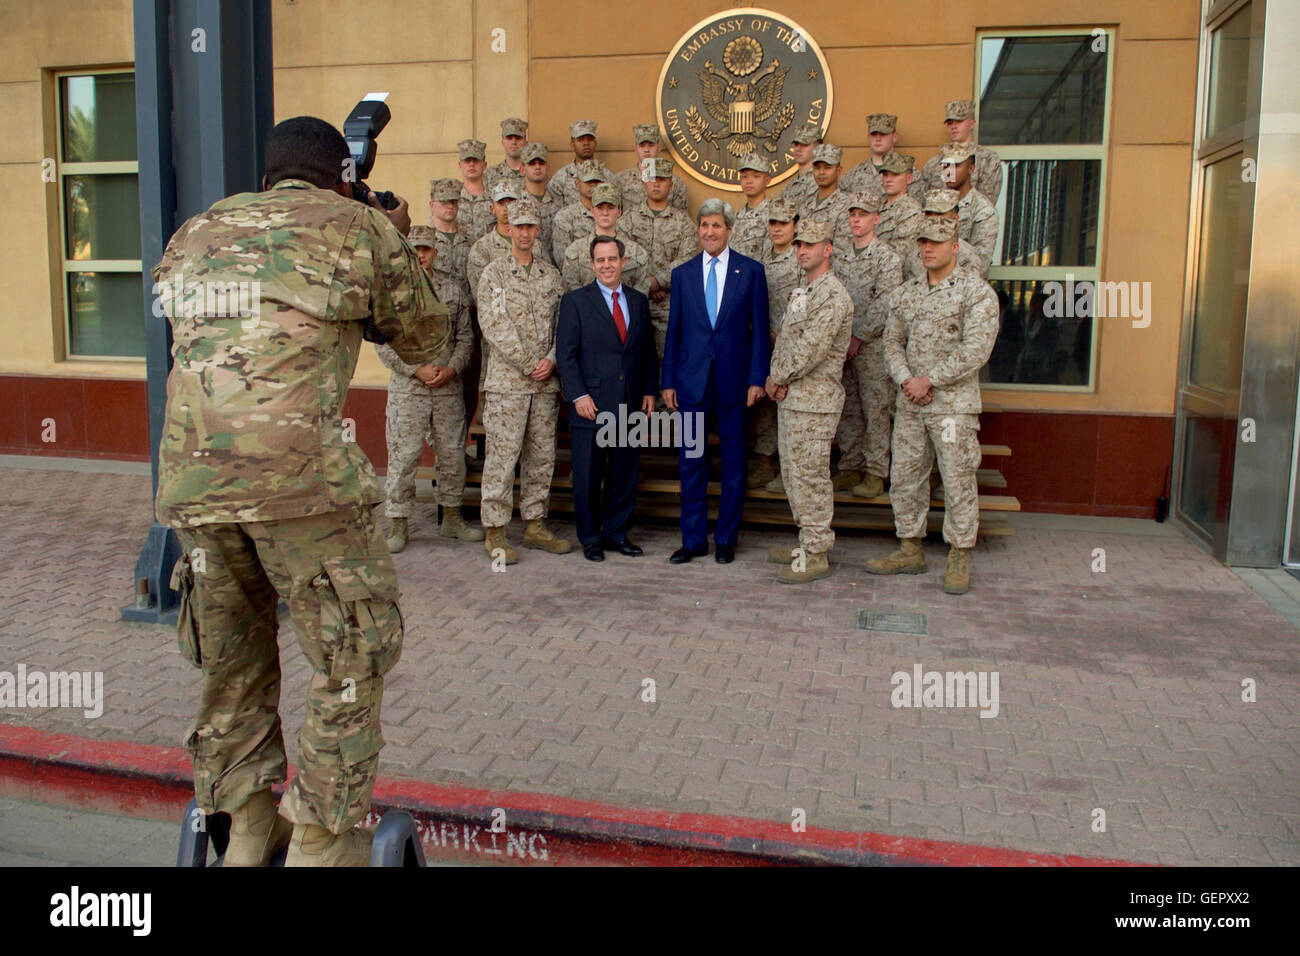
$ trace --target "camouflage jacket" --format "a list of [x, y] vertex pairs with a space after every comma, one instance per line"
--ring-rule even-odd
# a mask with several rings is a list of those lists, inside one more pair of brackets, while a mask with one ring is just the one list
[[369, 461], [345, 429], [341, 410], [361, 350], [364, 325], [369, 317], [404, 362], [424, 364], [445, 351], [450, 335], [448, 316], [414, 250], [379, 210], [290, 178], [263, 192], [234, 194], [188, 220], [173, 235], [152, 274], [159, 284], [211, 290], [215, 284], [250, 283], [253, 313], [245, 317], [186, 298], [164, 302], [173, 331], [173, 366], [168, 378], [166, 412], [159, 452], [158, 521], [177, 527], [217, 523], [272, 521], [359, 507], [384, 499]]
[[468, 254], [472, 245], [464, 232], [447, 233], [441, 232], [431, 223], [435, 230], [435, 240], [438, 252], [434, 262], [434, 272], [439, 275], [449, 277], [459, 283], [464, 297], [472, 303], [471, 290], [468, 282], [467, 271]]
[[742, 204], [736, 214], [735, 223], [729, 242], [730, 246], [746, 256], [762, 261], [770, 247], [768, 227], [768, 216], [770, 200], [765, 199], [752, 209], [746, 204]]
[[889, 314], [884, 336], [884, 349], [891, 378], [900, 385], [910, 377], [928, 377], [932, 383], [933, 397], [929, 405], [915, 406], [900, 391], [898, 405], [924, 415], [978, 414], [982, 408], [978, 374], [990, 356], [998, 331], [999, 316], [998, 301], [993, 289], [977, 276], [955, 267], [948, 277], [931, 287], [926, 277], [907, 281], [889, 295]]
[[840, 188], [848, 192], [860, 192], [884, 198], [884, 191], [879, 167], [875, 164], [870, 155], [866, 160], [854, 167], [842, 176], [839, 182]]
[[[512, 245], [510, 237], [501, 235], [498, 229], [494, 228], [475, 242], [470, 251], [467, 267], [468, 280], [472, 293], [476, 291], [484, 269], [493, 260], [510, 254]], [[471, 294], [471, 300], [477, 304], [477, 298]]]
[[582, 236], [594, 233], [595, 223], [591, 209], [584, 205], [578, 200], [561, 208], [554, 213], [551, 220], [551, 262], [562, 265], [569, 245], [576, 239]]
[[996, 210], [983, 194], [972, 188], [958, 203], [958, 226], [960, 238], [969, 242], [979, 257], [982, 266], [978, 271], [982, 277], [987, 278], [998, 237], [999, 227], [999, 217]]
[[504, 159], [496, 164], [487, 168], [484, 173], [483, 179], [485, 186], [485, 190], [489, 195], [493, 186], [503, 179], [511, 179], [518, 188], [522, 189], [524, 185], [524, 176], [522, 170], [516, 170], [511, 168]]
[[813, 193], [800, 210], [800, 220], [813, 219], [826, 221], [834, 227], [833, 245], [836, 250], [842, 250], [851, 246], [853, 239], [848, 220], [850, 197], [843, 189], [837, 188], [828, 197], [818, 199], [817, 191]]
[[487, 392], [523, 394], [559, 391], [559, 379], [556, 373], [540, 383], [528, 377], [543, 357], [555, 361], [555, 334], [559, 305], [563, 290], [559, 272], [541, 257], [535, 257], [527, 270], [510, 255], [493, 260], [485, 269], [478, 285], [478, 316], [483, 339], [488, 347], [483, 350], [486, 367], [482, 389]]
[[[671, 271], [694, 256], [698, 250], [698, 230], [695, 224], [685, 213], [670, 206], [665, 210], [657, 212], [650, 209], [644, 202], [628, 210], [618, 221], [618, 231], [622, 236], [639, 244], [645, 251], [648, 261], [647, 288], [651, 275], [661, 289], [671, 290]], [[668, 310], [666, 301], [659, 306], [651, 302], [652, 311]]]
[[549, 192], [544, 191], [541, 197], [528, 194], [537, 205], [541, 221], [538, 239], [534, 244], [533, 250], [535, 255], [541, 254], [552, 264], [559, 267], [560, 262], [556, 262], [553, 243], [553, 220], [555, 215], [561, 207]]
[[457, 214], [458, 230], [464, 232], [468, 241], [471, 245], [496, 225], [496, 218], [491, 209], [491, 201], [487, 188], [478, 196], [471, 195], [462, 185]]
[[832, 271], [828, 270], [809, 285], [804, 278], [791, 295], [772, 353], [770, 373], [773, 383], [788, 386], [788, 392], [777, 408], [839, 414], [844, 401], [843, 374], [846, 353], [850, 342], [854, 305], [847, 290]]
[[788, 202], [797, 210], [803, 206], [810, 196], [815, 196], [818, 188], [815, 181], [810, 167], [807, 171], [798, 172], [788, 180], [782, 192], [780, 197]]
[[[449, 366], [460, 376], [470, 360], [474, 343], [469, 301], [462, 291], [460, 283], [451, 277], [440, 275], [435, 272], [432, 276], [438, 298], [447, 309], [452, 320], [452, 337], [446, 348], [428, 364]], [[457, 377], [433, 390], [415, 377], [415, 371], [422, 366], [403, 361], [389, 344], [376, 345], [376, 352], [381, 361], [391, 372], [389, 388], [390, 394], [415, 394], [448, 395], [460, 392], [462, 386]]]
[[[554, 172], [548, 184], [548, 191], [554, 196], [557, 203], [562, 207], [579, 201], [580, 195], [575, 183], [577, 160], [572, 160]], [[617, 177], [607, 166], [601, 162], [600, 166], [607, 182], [618, 182]]]
[[791, 243], [784, 252], [778, 254], [770, 246], [766, 255], [762, 260], [765, 270], [768, 289], [769, 313], [769, 333], [774, 340], [779, 331], [791, 293], [800, 283], [804, 274], [798, 263], [795, 244]]
[[[1000, 158], [996, 152], [978, 144], [975, 147], [975, 164], [970, 181], [972, 188], [981, 192], [995, 208], [1001, 191], [1002, 173]], [[909, 194], [921, 204], [927, 190], [947, 187], [942, 178], [941, 154], [937, 153], [929, 158], [909, 188]]]
[[854, 304], [853, 336], [864, 343], [878, 339], [883, 333], [887, 318], [887, 296], [903, 282], [903, 263], [886, 243], [876, 237], [864, 247], [858, 250], [850, 246], [846, 252], [837, 252], [832, 266], [848, 291]]
[[876, 237], [887, 242], [896, 254], [904, 260], [915, 251], [917, 235], [924, 221], [924, 216], [921, 205], [910, 196], [904, 193], [891, 203], [886, 204], [882, 210], [875, 231]]
[[[595, 232], [570, 242], [565, 252], [561, 272], [565, 291], [571, 291], [595, 281], [596, 277], [591, 264], [590, 244]], [[649, 259], [646, 250], [638, 243], [623, 236], [618, 236], [624, 243], [627, 261], [621, 276], [621, 283], [648, 295], [649, 281]]]
[[[616, 174], [617, 181], [623, 191], [624, 199], [624, 209], [631, 209], [645, 201], [646, 194], [639, 164]], [[686, 212], [688, 208], [688, 193], [683, 181], [674, 174], [668, 198], [670, 206]]]
[[[959, 239], [957, 258], [957, 267], [987, 280], [989, 264], [966, 239]], [[920, 253], [918, 244], [914, 242], [907, 257], [903, 261], [903, 276], [905, 281], [926, 276], [926, 272]]]

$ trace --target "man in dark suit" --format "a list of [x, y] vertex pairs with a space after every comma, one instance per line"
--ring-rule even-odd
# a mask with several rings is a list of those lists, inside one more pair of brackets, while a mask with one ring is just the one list
[[605, 546], [628, 556], [640, 556], [644, 551], [628, 539], [627, 532], [634, 513], [639, 451], [635, 445], [624, 446], [617, 437], [628, 432], [618, 424], [639, 413], [647, 416], [654, 412], [657, 362], [647, 296], [621, 283], [621, 274], [627, 262], [623, 241], [612, 236], [593, 236], [590, 251], [596, 281], [565, 294], [561, 300], [556, 339], [556, 359], [564, 393], [571, 403], [570, 424], [575, 521], [586, 559], [603, 561]]
[[[734, 558], [746, 486], [747, 408], [763, 397], [769, 365], [768, 294], [763, 265], [727, 247], [735, 217], [730, 205], [712, 198], [702, 205], [696, 218], [703, 252], [672, 271], [670, 312], [662, 371], [663, 399], [668, 408], [716, 421], [722, 456], [721, 496], [714, 534], [717, 563], [730, 563]], [[669, 559], [676, 565], [707, 554], [707, 455], [689, 455], [684, 443], [679, 449], [682, 545]]]

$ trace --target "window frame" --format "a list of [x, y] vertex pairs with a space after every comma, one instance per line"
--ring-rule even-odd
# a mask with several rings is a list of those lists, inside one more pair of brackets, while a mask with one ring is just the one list
[[[1067, 272], [1076, 282], [1101, 280], [1102, 264], [1105, 260], [1105, 244], [1110, 140], [1117, 29], [1112, 24], [1086, 27], [990, 28], [976, 30], [974, 66], [974, 101], [976, 112], [976, 142], [995, 151], [1003, 162], [1011, 160], [1099, 160], [1099, 180], [1095, 266], [1000, 266], [995, 263], [1001, 254], [1007, 221], [1006, 209], [1007, 195], [1005, 169], [1003, 188], [998, 200], [999, 231], [988, 281], [1064, 281]], [[1093, 144], [1009, 145], [985, 144], [979, 134], [983, 45], [985, 40], [999, 38], [1092, 36], [1095, 29], [1103, 29], [1107, 45], [1107, 56], [1101, 142]], [[981, 389], [1023, 392], [1059, 392], [1081, 394], [1096, 394], [1100, 348], [1100, 323], [1093, 322], [1090, 348], [1089, 377], [1087, 384], [1071, 385], [1028, 383], [981, 382]]]
[[81, 175], [111, 175], [134, 174], [139, 184], [139, 160], [131, 161], [65, 161], [65, 122], [64, 81], [69, 78], [129, 74], [135, 77], [134, 65], [121, 67], [85, 68], [53, 71], [56, 181], [58, 193], [58, 214], [59, 297], [62, 304], [62, 361], [138, 363], [144, 360], [145, 355], [106, 355], [72, 352], [73, 334], [68, 286], [71, 276], [80, 273], [131, 273], [142, 277], [143, 270], [142, 259], [70, 259], [68, 252], [68, 219], [66, 177]]

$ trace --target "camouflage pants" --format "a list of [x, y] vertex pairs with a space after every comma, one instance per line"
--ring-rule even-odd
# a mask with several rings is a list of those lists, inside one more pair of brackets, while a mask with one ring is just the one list
[[888, 374], [882, 339], [878, 338], [865, 343], [856, 357], [847, 362], [844, 369], [845, 402], [836, 436], [841, 453], [839, 464], [840, 470], [859, 470], [883, 479], [889, 476], [891, 417], [897, 387]]
[[833, 489], [830, 473], [830, 450], [838, 416], [834, 413], [813, 412], [789, 409], [781, 405], [778, 412], [778, 435], [781, 475], [794, 519], [798, 525], [800, 544], [807, 553], [820, 553], [828, 551], [833, 547], [835, 536], [831, 526], [833, 515]]
[[298, 772], [281, 799], [280, 813], [295, 823], [316, 824], [338, 834], [357, 824], [368, 812], [381, 748], [380, 709], [385, 675], [400, 658], [403, 636], [396, 571], [369, 506], [362, 508], [270, 522], [222, 523], [176, 529], [183, 553], [174, 570], [172, 583], [181, 594], [178, 630], [181, 653], [204, 672], [198, 712], [185, 743], [192, 756], [197, 804], [207, 813], [238, 808], [254, 793], [286, 779], [286, 758], [279, 714], [281, 675], [277, 637], [279, 596], [287, 598], [299, 644], [313, 669], [304, 724], [298, 739]]
[[513, 479], [516, 463], [520, 466], [519, 510], [522, 518], [530, 520], [545, 517], [555, 463], [559, 393], [513, 394], [486, 392], [483, 415], [486, 438], [486, 453], [481, 485], [481, 520], [485, 528], [503, 527], [509, 523], [512, 510]]
[[764, 398], [754, 405], [752, 409], [751, 429], [754, 436], [754, 454], [770, 456], [776, 454], [778, 442], [778, 413], [777, 404], [768, 398]]
[[464, 403], [460, 381], [452, 381], [435, 392], [420, 384], [420, 390], [390, 386], [387, 404], [386, 434], [388, 454], [388, 474], [386, 486], [386, 514], [391, 518], [409, 518], [414, 510], [415, 476], [426, 441], [436, 451], [437, 503], [444, 508], [459, 508], [462, 502], [466, 475], [465, 446], [467, 427]]
[[977, 539], [979, 515], [977, 471], [981, 457], [978, 435], [978, 416], [970, 414], [921, 414], [907, 407], [907, 399], [900, 396], [894, 424], [890, 496], [894, 513], [897, 537], [916, 538], [925, 536], [930, 494], [929, 476], [936, 458], [945, 489], [943, 539], [952, 546], [965, 549], [974, 547]]

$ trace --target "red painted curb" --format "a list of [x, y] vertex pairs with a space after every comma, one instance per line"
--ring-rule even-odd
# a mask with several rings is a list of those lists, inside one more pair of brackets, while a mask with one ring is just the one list
[[[632, 808], [556, 796], [510, 791], [494, 791], [396, 778], [379, 778], [374, 789], [375, 810], [401, 809], [413, 813], [428, 855], [456, 859], [502, 856], [502, 862], [574, 865], [607, 863], [649, 865], [780, 865], [1129, 866], [1127, 862], [1062, 854], [1038, 853], [917, 838], [809, 827], [804, 833], [793, 833], [789, 825], [759, 819]], [[94, 739], [0, 724], [0, 791], [40, 799], [54, 799], [109, 812], [178, 820], [192, 795], [192, 767], [187, 750]], [[492, 832], [493, 811], [504, 811], [504, 829]]]

